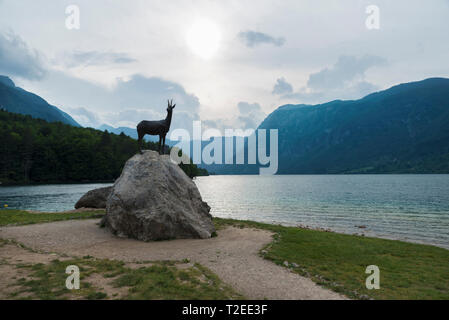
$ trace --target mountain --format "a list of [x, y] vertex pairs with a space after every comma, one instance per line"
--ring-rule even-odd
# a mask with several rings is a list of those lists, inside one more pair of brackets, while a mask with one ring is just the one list
[[[401, 84], [380, 92], [371, 94], [359, 100], [347, 101], [338, 100], [316, 105], [283, 105], [273, 112], [260, 124], [259, 129], [278, 129], [279, 163], [278, 174], [319, 174], [342, 173], [449, 173], [449, 78], [431, 78], [421, 81]], [[218, 174], [258, 173], [257, 167], [245, 165], [205, 165], [205, 169]]]
[[51, 122], [60, 122], [74, 126], [79, 127], [81, 126], [69, 115], [56, 107], [49, 104], [43, 99], [37, 95], [15, 86], [14, 82], [10, 78], [0, 75], [0, 108], [10, 112], [22, 114], [45, 120]]
[[136, 128], [122, 127], [115, 128], [111, 126], [106, 124], [103, 124], [96, 129], [103, 131], [107, 130], [107, 131], [118, 135], [122, 133], [122, 132], [126, 135], [132, 138], [137, 139], [138, 137]]

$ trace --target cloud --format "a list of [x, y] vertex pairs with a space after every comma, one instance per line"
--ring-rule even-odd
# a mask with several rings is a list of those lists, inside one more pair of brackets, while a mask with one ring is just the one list
[[245, 102], [239, 102], [238, 105], [238, 109], [241, 115], [248, 115], [254, 112], [262, 111], [261, 110], [261, 108], [259, 104], [257, 103], [249, 104], [251, 103]]
[[153, 110], [137, 109], [127, 109], [116, 112], [106, 113], [103, 116], [107, 123], [113, 123], [116, 127], [122, 126], [135, 127], [137, 123], [144, 119], [150, 119], [159, 120], [166, 117], [164, 113]]
[[46, 73], [46, 69], [44, 66], [43, 58], [38, 51], [32, 49], [17, 35], [11, 32], [4, 34], [0, 32], [0, 72], [9, 76], [16, 76], [30, 80], [35, 80], [42, 79]]
[[363, 79], [366, 71], [370, 68], [376, 66], [382, 66], [386, 64], [386, 60], [380, 57], [371, 55], [367, 55], [360, 57], [341, 55], [332, 68], [325, 68], [317, 72], [310, 75], [307, 84], [308, 87], [314, 90], [326, 90], [340, 88], [344, 87], [349, 82], [356, 80]]
[[111, 52], [89, 51], [72, 51], [74, 52], [64, 54], [60, 58], [60, 60], [63, 60], [63, 64], [68, 67], [85, 66], [94, 66], [116, 64], [126, 64], [138, 61], [135, 59], [130, 57], [128, 54], [120, 52]]
[[362, 97], [374, 92], [380, 89], [380, 87], [374, 84], [365, 81], [361, 81], [349, 87], [349, 91], [348, 94], [351, 95], [355, 95], [357, 94]]
[[221, 125], [214, 120], [207, 119], [205, 120], [201, 120], [202, 127], [204, 127], [204, 130], [211, 128], [212, 129], [217, 129], [221, 130], [222, 129]]
[[95, 113], [90, 111], [85, 108], [81, 107], [77, 108], [66, 108], [67, 113], [69, 113], [77, 122], [83, 126], [88, 127], [96, 128], [102, 124], [99, 116]]
[[261, 44], [273, 44], [273, 45], [278, 47], [282, 46], [285, 42], [285, 38], [280, 37], [276, 38], [264, 33], [253, 31], [247, 31], [243, 32], [243, 31], [238, 34], [238, 35], [241, 41], [243, 41], [247, 47], [251, 47], [251, 48]]
[[283, 78], [278, 79], [275, 85], [272, 93], [279, 96], [283, 99], [292, 99], [307, 103], [312, 103], [323, 102], [336, 99], [353, 99], [360, 98], [379, 89], [376, 85], [364, 80], [366, 71], [373, 67], [385, 66], [387, 62], [384, 58], [371, 55], [365, 55], [360, 57], [352, 56], [342, 55], [332, 67], [324, 68], [317, 72], [310, 74], [306, 85], [295, 92], [290, 84]]
[[167, 99], [173, 99], [176, 104], [177, 104], [176, 111], [182, 111], [194, 113], [198, 111], [200, 105], [199, 100], [195, 95], [187, 93], [183, 87], [180, 84], [157, 77], [147, 77], [137, 74], [132, 76], [129, 80], [125, 79], [119, 79], [113, 93], [114, 96], [120, 106], [127, 106], [142, 109], [142, 108], [155, 107], [164, 112], [167, 105]]
[[265, 118], [266, 114], [258, 103], [251, 104], [247, 102], [238, 102], [238, 108], [240, 112], [238, 119], [241, 123], [242, 129], [256, 129]]
[[160, 120], [166, 118], [167, 99], [173, 99], [176, 104], [173, 115], [171, 129], [184, 128], [190, 131], [192, 127], [192, 120], [199, 120], [199, 99], [193, 94], [186, 92], [183, 86], [175, 82], [156, 77], [147, 77], [140, 74], [136, 74], [130, 77], [117, 79], [114, 87], [109, 89], [82, 79], [76, 78], [60, 71], [52, 71], [41, 81], [36, 83], [37, 90], [32, 90], [37, 93], [44, 92], [44, 98], [70, 114], [83, 126], [97, 127], [104, 123], [114, 127], [125, 126], [133, 128], [142, 120]]
[[303, 87], [304, 88], [302, 88], [296, 92], [288, 94], [282, 95], [283, 100], [284, 99], [291, 99], [298, 100], [305, 103], [314, 103], [314, 102], [326, 100], [326, 94], [322, 92], [315, 92], [305, 91], [308, 89]]
[[289, 94], [293, 92], [293, 88], [291, 84], [286, 81], [285, 78], [281, 77], [283, 78], [279, 78], [274, 86], [272, 93], [275, 94], [281, 95], [282, 94]]
[[224, 135], [225, 129], [240, 129], [244, 130], [249, 129], [256, 129], [265, 118], [266, 114], [258, 103], [250, 103], [242, 101], [237, 104], [238, 113], [234, 117], [226, 119], [202, 120], [202, 125], [206, 128], [212, 128], [220, 130]]

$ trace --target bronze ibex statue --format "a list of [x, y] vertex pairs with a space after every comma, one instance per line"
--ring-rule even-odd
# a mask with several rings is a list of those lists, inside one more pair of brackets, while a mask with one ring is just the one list
[[164, 150], [165, 142], [166, 135], [170, 128], [173, 110], [175, 108], [176, 104], [173, 105], [173, 100], [168, 100], [167, 115], [164, 120], [154, 121], [149, 121], [143, 120], [137, 125], [138, 139], [139, 150], [142, 154], [142, 140], [145, 134], [154, 135], [159, 135], [159, 152], [161, 155], [161, 141], [162, 143], [162, 150]]

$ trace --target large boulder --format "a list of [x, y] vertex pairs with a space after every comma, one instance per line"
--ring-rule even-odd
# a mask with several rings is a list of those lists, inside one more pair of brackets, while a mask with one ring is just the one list
[[112, 186], [108, 187], [100, 188], [92, 190], [89, 191], [80, 198], [75, 205], [75, 209], [84, 208], [106, 208], [106, 202], [111, 192], [112, 188]]
[[194, 182], [181, 170], [177, 164], [173, 163], [168, 155], [161, 155], [153, 151], [144, 151], [144, 154], [137, 154], [128, 160], [125, 165], [120, 177], [116, 180], [107, 202], [106, 213], [101, 224], [118, 236], [134, 238], [145, 241], [184, 238], [210, 238], [215, 231], [212, 220], [212, 216], [209, 214], [210, 208], [203, 200]]

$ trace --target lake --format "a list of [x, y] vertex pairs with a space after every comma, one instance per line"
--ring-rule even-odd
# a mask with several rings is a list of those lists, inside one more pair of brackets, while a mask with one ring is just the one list
[[0, 208], [6, 203], [10, 209], [34, 210], [39, 211], [53, 212], [73, 210], [75, 204], [79, 199], [83, 195], [90, 190], [113, 185], [110, 183], [106, 184], [66, 184], [44, 185], [0, 187]]
[[[379, 237], [431, 244], [449, 248], [449, 175], [282, 175], [278, 176], [220, 176], [198, 177], [195, 181], [204, 199], [211, 207], [211, 214], [219, 217], [251, 220], [289, 225], [303, 225], [315, 228], [328, 228], [334, 231], [352, 234], [356, 233]], [[88, 190], [109, 185], [110, 184], [75, 184], [73, 185], [52, 185], [0, 187], [0, 205], [7, 203], [10, 208], [50, 211], [60, 211], [73, 209], [74, 203]]]

